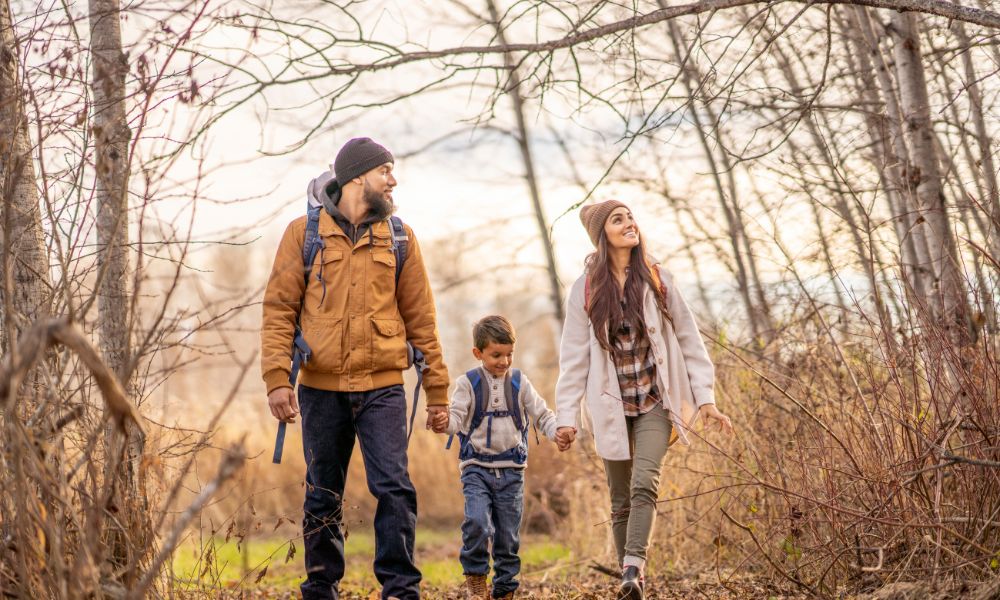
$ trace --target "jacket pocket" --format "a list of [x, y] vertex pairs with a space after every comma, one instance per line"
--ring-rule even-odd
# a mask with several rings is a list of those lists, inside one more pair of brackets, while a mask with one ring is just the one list
[[345, 364], [342, 340], [343, 334], [342, 319], [338, 318], [321, 317], [302, 315], [301, 325], [304, 337], [311, 351], [311, 357], [305, 368], [310, 371], [324, 373], [343, 373]]
[[392, 370], [403, 370], [407, 368], [407, 354], [405, 329], [402, 322], [398, 319], [372, 318], [372, 348], [370, 353], [373, 372]]
[[377, 250], [373, 250], [372, 257], [374, 262], [392, 268], [394, 273], [396, 263], [396, 259], [395, 255], [391, 249], [384, 249], [380, 248]]
[[396, 282], [395, 276], [396, 270], [396, 255], [387, 247], [376, 247], [371, 253], [371, 262], [369, 267], [370, 289], [373, 295], [371, 301], [375, 314], [383, 313], [395, 304]]
[[340, 279], [338, 271], [344, 268], [342, 263], [344, 256], [342, 250], [327, 249], [322, 250], [316, 259], [312, 267], [307, 285], [305, 308], [312, 312], [324, 312], [324, 305], [335, 295]]

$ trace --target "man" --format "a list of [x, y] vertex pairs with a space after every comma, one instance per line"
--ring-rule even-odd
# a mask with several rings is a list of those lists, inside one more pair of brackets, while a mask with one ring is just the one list
[[[394, 208], [392, 192], [397, 183], [393, 173], [394, 159], [388, 150], [368, 138], [354, 138], [341, 148], [334, 162], [335, 180], [324, 176], [310, 183], [310, 199], [323, 204], [318, 231], [323, 243], [305, 283], [302, 253], [307, 219], [303, 216], [289, 224], [279, 245], [263, 301], [262, 368], [271, 413], [282, 422], [293, 422], [301, 411], [304, 453], [307, 465], [304, 528], [304, 543], [307, 580], [300, 586], [304, 600], [335, 600], [345, 569], [342, 500], [348, 466], [357, 435], [365, 464], [368, 488], [378, 501], [374, 522], [376, 541], [374, 572], [382, 587], [383, 598], [418, 599], [421, 575], [413, 560], [417, 497], [407, 471], [406, 401], [402, 385], [402, 372], [407, 366], [407, 341], [424, 353], [429, 366], [423, 384], [427, 397], [429, 429], [436, 415], [447, 410], [448, 373], [441, 354], [432, 293], [417, 240], [408, 226], [405, 262], [397, 277], [390, 218]], [[291, 350], [297, 321], [312, 354], [299, 373], [297, 400], [289, 381]]]

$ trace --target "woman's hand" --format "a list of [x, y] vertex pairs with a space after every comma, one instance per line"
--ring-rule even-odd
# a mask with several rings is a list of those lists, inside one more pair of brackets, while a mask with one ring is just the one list
[[724, 431], [731, 436], [735, 432], [730, 419], [730, 418], [719, 411], [714, 403], [710, 404], [701, 405], [700, 411], [704, 416], [706, 418], [714, 420], [719, 426], [720, 431]]
[[575, 439], [576, 429], [572, 427], [564, 427], [566, 426], [557, 428], [555, 441], [559, 450], [563, 452], [569, 449]]

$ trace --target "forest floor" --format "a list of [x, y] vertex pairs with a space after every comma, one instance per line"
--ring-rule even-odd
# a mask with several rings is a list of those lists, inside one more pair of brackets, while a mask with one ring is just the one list
[[[253, 600], [279, 600], [299, 598], [298, 587], [305, 573], [299, 541], [275, 536], [241, 540], [235, 538], [190, 542], [176, 554], [173, 569], [173, 596], [183, 599], [227, 598]], [[574, 556], [570, 548], [547, 536], [524, 536], [520, 553], [522, 560], [521, 585], [517, 597], [524, 600], [559, 599], [584, 600], [614, 599], [618, 580], [594, 568], [593, 559]], [[791, 587], [777, 588], [763, 577], [749, 574], [721, 579], [714, 570], [683, 573], [659, 573], [651, 569], [645, 581], [648, 600], [804, 600], [808, 595]], [[462, 569], [458, 561], [459, 542], [453, 531], [419, 530], [417, 538], [417, 555], [424, 580], [421, 589], [422, 597], [432, 600], [464, 600]], [[361, 532], [349, 535], [346, 546], [348, 571], [341, 585], [341, 599], [346, 600], [380, 600], [380, 589], [371, 572], [375, 544], [371, 533]], [[838, 593], [835, 597], [845, 600], [948, 600], [961, 598], [1000, 599], [1000, 586], [995, 586], [996, 594], [984, 593], [987, 586], [955, 584], [933, 588], [925, 583], [899, 583], [865, 594]]]
[[[298, 598], [298, 587], [305, 573], [299, 541], [275, 536], [242, 540], [235, 538], [190, 542], [175, 555], [173, 591], [179, 598], [218, 598], [275, 599]], [[574, 556], [570, 549], [549, 537], [525, 536], [521, 545], [522, 571], [518, 599], [569, 599], [584, 600], [613, 598], [617, 585], [616, 579], [593, 568], [593, 560]], [[791, 591], [775, 589], [761, 580], [733, 578], [721, 585], [715, 572], [664, 575], [651, 572], [646, 576], [647, 597], [651, 600], [713, 599], [726, 600], [746, 599], [789, 600], [805, 597]], [[462, 570], [458, 560], [459, 541], [453, 531], [420, 530], [417, 537], [417, 554], [423, 575], [422, 596], [429, 599], [454, 600], [464, 598]], [[371, 534], [362, 532], [349, 535], [346, 546], [348, 571], [341, 585], [341, 598], [353, 600], [378, 600], [380, 589], [371, 572], [375, 544]]]

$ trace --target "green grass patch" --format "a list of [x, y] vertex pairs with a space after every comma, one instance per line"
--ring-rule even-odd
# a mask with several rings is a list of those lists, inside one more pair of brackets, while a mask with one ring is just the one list
[[[213, 538], [201, 544], [196, 540], [187, 541], [175, 554], [173, 564], [175, 583], [181, 588], [189, 589], [251, 587], [265, 586], [275, 589], [295, 590], [304, 579], [305, 572], [301, 537], [292, 539], [275, 536], [248, 539], [244, 544], [236, 539]], [[464, 580], [458, 554], [461, 544], [461, 533], [456, 529], [441, 530], [419, 529], [416, 538], [418, 564], [428, 587], [445, 588], [461, 585]], [[372, 531], [354, 531], [348, 535], [345, 546], [348, 569], [343, 582], [345, 588], [375, 590], [379, 586], [372, 573], [372, 562], [374, 555], [374, 536]], [[521, 540], [522, 572], [540, 569], [572, 558], [569, 548], [548, 538], [530, 536]]]

